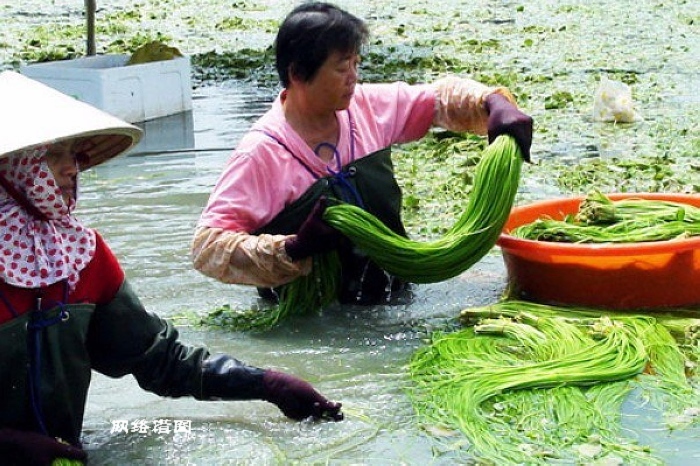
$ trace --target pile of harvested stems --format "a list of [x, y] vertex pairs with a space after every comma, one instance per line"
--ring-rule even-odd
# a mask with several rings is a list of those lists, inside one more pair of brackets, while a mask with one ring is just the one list
[[598, 191], [593, 191], [582, 203], [576, 215], [567, 217], [563, 220], [554, 220], [550, 218], [542, 218], [514, 229], [510, 234], [515, 237], [543, 241], [575, 243], [621, 243], [663, 241], [700, 235], [700, 208], [687, 204], [667, 201], [635, 198], [629, 198], [613, 201]]
[[417, 412], [429, 423], [464, 433], [471, 443], [471, 455], [492, 464], [590, 464], [600, 461], [610, 464], [664, 464], [649, 449], [625, 437], [621, 425], [621, 405], [633, 388], [648, 390], [654, 407], [665, 412], [668, 425], [673, 428], [694, 421], [698, 411], [700, 396], [690, 383], [686, 371], [695, 364], [700, 353], [698, 342], [700, 319], [667, 315], [637, 315], [572, 308], [560, 308], [519, 301], [505, 301], [495, 305], [463, 310], [460, 317], [466, 328], [453, 333], [435, 333], [430, 344], [414, 353], [409, 365], [412, 384], [409, 392]]
[[[437, 282], [454, 277], [468, 269], [492, 249], [509, 215], [518, 188], [522, 164], [520, 149], [512, 137], [503, 135], [487, 146], [476, 169], [473, 190], [466, 209], [457, 221], [442, 238], [431, 242], [413, 241], [394, 233], [375, 217], [362, 209], [349, 204], [329, 206], [324, 215], [325, 220], [347, 236], [372, 259], [390, 273], [405, 280], [417, 283]], [[279, 305], [269, 309], [255, 309], [239, 311], [224, 305], [203, 319], [204, 324], [223, 326], [236, 330], [265, 330], [275, 325], [285, 316], [314, 312], [331, 303], [336, 297], [340, 278], [337, 253], [316, 257], [312, 273], [282, 287], [279, 294]]]

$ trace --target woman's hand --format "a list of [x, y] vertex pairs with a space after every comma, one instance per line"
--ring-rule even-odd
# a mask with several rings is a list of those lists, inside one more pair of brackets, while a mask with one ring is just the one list
[[300, 260], [316, 254], [325, 253], [337, 248], [342, 236], [340, 232], [329, 225], [323, 219], [323, 215], [327, 206], [327, 198], [321, 197], [317, 202], [310, 214], [301, 226], [296, 236], [291, 237], [285, 241], [285, 250], [288, 256], [294, 261]]
[[11, 464], [20, 464], [28, 466], [49, 466], [56, 458], [63, 458], [71, 460], [87, 461], [87, 455], [82, 449], [69, 444], [61, 442], [49, 436], [33, 432], [3, 428], [0, 431], [0, 464], [7, 460]]
[[487, 123], [489, 144], [500, 135], [507, 134], [513, 137], [517, 143], [521, 151], [523, 159], [527, 162], [530, 162], [530, 149], [532, 141], [533, 129], [533, 119], [529, 116], [517, 109], [518, 108], [502, 95], [495, 93], [486, 97], [485, 101], [489, 114]]
[[344, 416], [341, 410], [342, 404], [337, 402], [331, 402], [315, 390], [308, 382], [288, 374], [267, 369], [263, 377], [264, 400], [268, 401], [278, 406], [281, 411], [288, 417], [295, 420], [303, 420], [307, 418], [320, 419], [330, 419], [336, 421], [342, 420]]

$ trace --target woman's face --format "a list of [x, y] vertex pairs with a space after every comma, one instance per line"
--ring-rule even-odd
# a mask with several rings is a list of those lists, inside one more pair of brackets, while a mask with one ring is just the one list
[[77, 177], [79, 170], [74, 150], [74, 146], [75, 142], [71, 140], [57, 143], [50, 146], [45, 156], [48, 166], [61, 190], [62, 196], [67, 206], [71, 198], [75, 199], [77, 183]]
[[358, 79], [358, 69], [360, 61], [360, 55], [354, 52], [348, 53], [332, 52], [310, 82], [306, 83], [307, 91], [325, 107], [334, 111], [343, 110], [348, 107], [354, 92]]

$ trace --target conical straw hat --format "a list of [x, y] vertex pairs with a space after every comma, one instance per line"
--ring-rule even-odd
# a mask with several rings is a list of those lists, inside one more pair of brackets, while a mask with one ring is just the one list
[[140, 141], [142, 134], [141, 129], [92, 106], [62, 93], [44, 84], [12, 71], [0, 72], [0, 158], [17, 151], [34, 147], [78, 138], [87, 140], [81, 144], [84, 157], [80, 159], [81, 171], [100, 164], [130, 149]]

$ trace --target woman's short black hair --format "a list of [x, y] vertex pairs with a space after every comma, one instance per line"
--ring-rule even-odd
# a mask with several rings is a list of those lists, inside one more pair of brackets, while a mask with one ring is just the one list
[[290, 73], [305, 82], [310, 81], [332, 52], [360, 52], [361, 46], [367, 42], [369, 35], [368, 29], [363, 21], [351, 14], [329, 3], [311, 2], [298, 6], [288, 14], [280, 27], [275, 40], [276, 67], [282, 86], [287, 87], [290, 82]]

